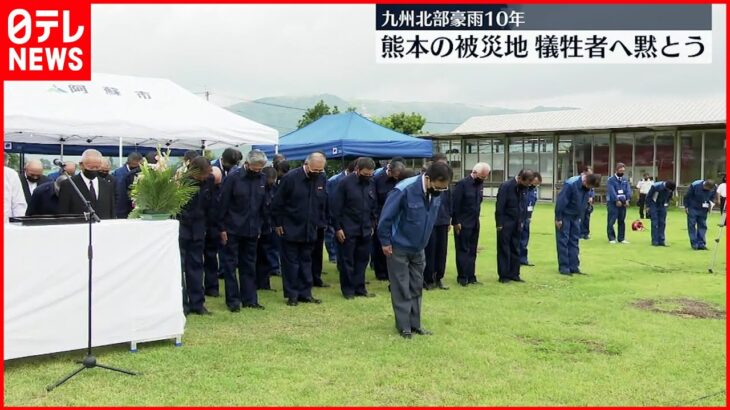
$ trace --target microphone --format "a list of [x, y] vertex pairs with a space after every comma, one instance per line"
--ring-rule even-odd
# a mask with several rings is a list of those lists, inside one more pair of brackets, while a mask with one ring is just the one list
[[63, 168], [65, 164], [63, 162], [58, 159], [54, 159], [53, 162], [53, 164], [62, 168]]

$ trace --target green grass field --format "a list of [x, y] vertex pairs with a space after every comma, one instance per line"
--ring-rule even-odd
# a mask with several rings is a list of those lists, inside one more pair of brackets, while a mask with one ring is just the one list
[[[257, 406], [280, 405], [480, 405], [489, 406], [540, 405], [591, 405], [724, 406], [726, 402], [725, 289], [725, 239], [721, 243], [715, 274], [708, 273], [718, 232], [719, 214], [711, 216], [707, 252], [690, 250], [683, 211], [669, 212], [667, 235], [670, 248], [650, 247], [650, 232], [628, 232], [629, 245], [608, 245], [605, 232], [606, 208], [598, 205], [592, 219], [592, 240], [581, 242], [581, 268], [590, 275], [567, 277], [558, 275], [551, 204], [538, 204], [533, 220], [529, 259], [538, 266], [523, 269], [524, 284], [497, 283], [493, 201], [484, 204], [477, 273], [484, 286], [458, 287], [455, 278], [454, 254], [450, 252], [446, 283], [452, 289], [428, 291], [423, 298], [423, 325], [436, 334], [407, 340], [397, 337], [387, 287], [368, 272], [375, 298], [347, 301], [340, 296], [335, 266], [326, 263], [325, 280], [335, 286], [314, 293], [324, 301], [322, 305], [285, 306], [281, 292], [260, 294], [266, 311], [245, 310], [235, 315], [226, 311], [222, 297], [207, 301], [212, 317], [189, 316], [183, 347], [174, 348], [172, 342], [140, 343], [138, 354], [129, 353], [126, 344], [96, 350], [102, 363], [143, 372], [140, 377], [129, 377], [94, 369], [83, 374], [49, 394], [44, 387], [73, 368], [81, 351], [5, 362], [5, 405], [13, 406], [84, 405], [248, 405]], [[721, 311], [721, 318], [695, 318], [692, 314], [714, 313], [693, 303], [681, 314], [666, 313], [682, 309], [681, 298], [704, 302]], [[628, 221], [635, 219], [639, 211], [632, 207]], [[275, 288], [281, 289], [280, 278], [272, 279]]]

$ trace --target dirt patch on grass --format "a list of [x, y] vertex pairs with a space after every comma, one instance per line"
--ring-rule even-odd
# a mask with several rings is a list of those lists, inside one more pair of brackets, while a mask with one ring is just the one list
[[610, 345], [602, 341], [580, 338], [559, 338], [552, 340], [548, 340], [526, 335], [519, 335], [515, 337], [521, 342], [528, 345], [533, 346], [535, 350], [542, 353], [555, 354], [559, 354], [569, 356], [579, 354], [592, 353], [606, 355], [621, 355], [621, 347]]
[[681, 317], [690, 318], [717, 319], [725, 319], [726, 314], [725, 310], [719, 308], [702, 301], [686, 298], [673, 298], [664, 300], [642, 299], [633, 302], [633, 306], [639, 309], [653, 312], [673, 315]]

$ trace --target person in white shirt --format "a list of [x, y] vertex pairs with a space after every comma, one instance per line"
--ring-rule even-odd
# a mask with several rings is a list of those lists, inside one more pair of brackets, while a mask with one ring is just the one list
[[724, 176], [723, 175], [721, 184], [717, 187], [717, 195], [719, 199], [720, 209], [721, 215], [725, 212], [726, 196], [726, 176]]
[[636, 186], [640, 194], [638, 203], [640, 216], [640, 219], [645, 219], [645, 216], [648, 216], [648, 211], [645, 215], [645, 212], [646, 196], [652, 186], [653, 182], [648, 174], [644, 174], [642, 179], [638, 182]]
[[6, 222], [8, 222], [10, 217], [14, 217], [25, 216], [27, 208], [27, 202], [26, 202], [19, 175], [16, 171], [6, 166], [4, 168], [4, 217]]

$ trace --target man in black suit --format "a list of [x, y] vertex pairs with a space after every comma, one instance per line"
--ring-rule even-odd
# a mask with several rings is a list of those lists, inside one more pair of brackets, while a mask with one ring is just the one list
[[42, 174], [43, 168], [42, 163], [38, 160], [29, 160], [26, 164], [22, 175], [20, 179], [26, 201], [29, 204], [34, 190], [39, 186], [51, 180]]
[[527, 187], [531, 185], [535, 177], [533, 170], [522, 170], [516, 177], [502, 183], [499, 188], [495, 208], [495, 218], [497, 233], [497, 258], [499, 283], [524, 282], [520, 276], [520, 244], [521, 234], [527, 215], [526, 197]]
[[86, 207], [84, 203], [78, 196], [74, 189], [70, 184], [75, 183], [85, 198], [90, 201], [92, 206], [96, 212], [100, 219], [112, 219], [115, 217], [114, 206], [114, 192], [112, 184], [109, 180], [99, 177], [99, 172], [102, 168], [102, 156], [100, 152], [94, 149], [88, 149], [83, 152], [80, 163], [82, 172], [61, 184], [59, 192], [59, 214], [81, 214], [86, 211]]

